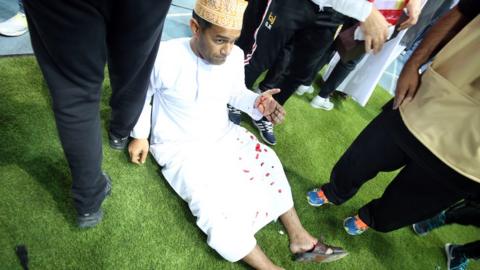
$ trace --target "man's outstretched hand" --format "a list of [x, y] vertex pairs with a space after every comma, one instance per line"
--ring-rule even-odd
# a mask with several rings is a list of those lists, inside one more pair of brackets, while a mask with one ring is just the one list
[[266, 117], [268, 121], [272, 122], [274, 124], [278, 124], [283, 122], [286, 113], [284, 109], [273, 97], [273, 95], [279, 93], [281, 89], [275, 88], [276, 89], [271, 89], [264, 92], [256, 99], [255, 103], [255, 107]]
[[146, 159], [148, 155], [149, 147], [149, 143], [147, 139], [134, 139], [129, 143], [128, 150], [130, 157], [131, 162], [135, 164], [140, 164], [138, 165], [145, 163]]

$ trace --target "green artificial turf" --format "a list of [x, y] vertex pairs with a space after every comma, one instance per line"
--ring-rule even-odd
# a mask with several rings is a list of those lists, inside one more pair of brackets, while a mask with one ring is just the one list
[[[228, 263], [207, 246], [205, 236], [196, 226], [187, 206], [164, 181], [156, 164], [151, 158], [141, 167], [128, 162], [126, 153], [112, 150], [108, 146], [106, 132], [103, 133], [104, 145], [103, 167], [113, 179], [113, 195], [103, 204], [105, 220], [95, 229], [81, 230], [75, 227], [75, 215], [70, 196], [71, 177], [57, 135], [48, 91], [33, 57], [0, 58], [0, 136], [2, 140], [0, 151], [0, 269], [22, 269], [14, 252], [15, 245], [25, 244], [29, 252], [30, 269], [246, 269], [243, 263]], [[289, 269], [447, 269], [443, 246], [447, 242], [464, 243], [480, 239], [480, 229], [456, 225], [441, 228], [424, 237], [417, 237], [408, 227], [386, 234], [369, 231], [358, 237], [348, 236], [342, 228], [342, 220], [367, 202], [380, 195], [394, 174], [381, 174], [365, 185], [353, 199], [341, 206], [311, 207], [306, 203], [305, 192], [328, 181], [331, 168], [356, 136], [375, 115], [389, 98], [386, 92], [377, 90], [364, 109], [351, 100], [336, 103], [336, 108], [330, 112], [313, 109], [307, 104], [312, 95], [291, 98], [286, 107], [288, 112], [286, 122], [275, 128], [279, 143], [274, 148], [282, 161], [291, 185], [297, 211], [305, 227], [315, 236], [323, 235], [328, 243], [345, 247], [351, 253], [344, 260], [327, 264], [300, 264], [292, 262], [289, 252], [287, 236], [279, 233], [283, 226], [273, 222], [257, 234], [258, 243], [275, 263]], [[104, 87], [101, 110], [104, 128], [108, 122], [109, 112], [108, 101], [110, 89], [107, 81]], [[468, 269], [480, 269], [480, 263], [474, 261]], [[243, 125], [253, 130], [245, 116]]]

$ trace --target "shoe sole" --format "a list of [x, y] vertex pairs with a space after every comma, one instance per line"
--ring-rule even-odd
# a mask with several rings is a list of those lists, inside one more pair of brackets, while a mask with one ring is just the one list
[[322, 261], [322, 263], [326, 263], [336, 261], [341, 259], [345, 257], [350, 253], [346, 252], [345, 253], [333, 255]]
[[122, 146], [118, 146], [114, 144], [112, 144], [109, 140], [109, 144], [110, 148], [114, 149], [115, 150], [125, 150], [127, 146], [128, 145]]
[[17, 37], [23, 35], [28, 32], [28, 30], [24, 30], [24, 31], [15, 32], [11, 33], [0, 33], [0, 35], [6, 36], [9, 37]]
[[412, 224], [412, 229], [415, 233], [416, 234], [419, 236], [424, 236], [428, 234], [427, 232], [421, 233], [416, 230], [415, 225], [416, 224]]
[[329, 111], [333, 110], [334, 107], [333, 106], [330, 108], [326, 108], [322, 106], [320, 106], [314, 105], [310, 103], [310, 106], [317, 109], [321, 109], [324, 110]]
[[450, 255], [449, 248], [452, 244], [450, 243], [446, 243], [444, 249], [445, 247], [445, 250], [447, 258], [447, 270], [450, 270], [450, 265], [452, 257]]
[[304, 91], [299, 92], [301, 91], [296, 91], [295, 94], [299, 96], [301, 96], [305, 94], [310, 94], [314, 93], [314, 90], [313, 89], [308, 91], [302, 92]]
[[307, 254], [309, 255], [303, 254], [296, 254], [294, 260], [297, 262], [306, 263], [310, 262], [325, 263], [331, 262], [339, 260], [343, 258], [349, 254], [348, 252], [343, 252], [345, 253], [325, 255], [321, 254]]
[[98, 224], [103, 220], [103, 212], [100, 208], [99, 212], [100, 210], [100, 217], [99, 215], [98, 219], [94, 219], [86, 221], [81, 223], [77, 221], [78, 227], [81, 229], [86, 229], [95, 227]]
[[325, 205], [325, 203], [321, 204], [317, 204], [313, 203], [310, 201], [308, 196], [306, 197], [307, 199], [308, 204], [314, 207], [319, 207]]

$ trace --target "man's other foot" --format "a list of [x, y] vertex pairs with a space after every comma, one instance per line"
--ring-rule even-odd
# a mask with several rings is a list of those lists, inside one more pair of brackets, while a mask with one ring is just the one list
[[425, 235], [430, 231], [436, 228], [440, 227], [445, 224], [445, 211], [442, 211], [441, 213], [429, 219], [413, 224], [412, 227], [415, 233], [421, 236]]
[[[77, 216], [77, 224], [79, 228], [88, 228], [95, 227], [102, 220], [103, 216], [103, 212], [101, 208], [96, 211], [91, 213], [87, 213], [79, 214]], [[111, 194], [111, 192], [112, 186], [110, 177], [104, 171], [103, 174], [104, 179], [105, 177], [106, 185], [104, 191], [104, 199]]]
[[356, 216], [347, 217], [344, 221], [344, 228], [348, 234], [353, 235], [359, 235], [366, 231], [369, 228], [367, 224], [366, 224], [360, 219], [358, 215]]
[[232, 106], [228, 104], [227, 103], [228, 112], [228, 116], [230, 121], [237, 125], [240, 125], [241, 119], [241, 111]]
[[123, 150], [127, 147], [129, 140], [129, 136], [122, 138], [117, 137], [111, 133], [109, 133], [109, 144], [112, 149], [119, 150]]
[[261, 118], [263, 119], [257, 121], [253, 120], [252, 121], [252, 122], [259, 131], [260, 135], [262, 138], [267, 144], [274, 145], [276, 144], [276, 140], [273, 129], [273, 124], [264, 118]]
[[311, 107], [319, 109], [327, 110], [328, 111], [333, 109], [334, 108], [334, 104], [330, 101], [328, 97], [327, 98], [323, 98], [317, 95], [310, 103]]
[[328, 199], [321, 188], [317, 188], [307, 192], [307, 199], [309, 204], [315, 207], [318, 207], [323, 205], [329, 203], [329, 201]]

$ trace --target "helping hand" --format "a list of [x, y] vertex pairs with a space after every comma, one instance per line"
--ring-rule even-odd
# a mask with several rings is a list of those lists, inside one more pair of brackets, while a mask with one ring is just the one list
[[416, 24], [418, 20], [421, 9], [421, 5], [419, 0], [410, 0], [406, 6], [407, 11], [409, 18], [400, 25], [399, 30], [402, 30], [410, 27]]
[[378, 53], [382, 49], [383, 45], [386, 41], [388, 36], [388, 28], [389, 24], [386, 20], [384, 16], [374, 7], [372, 7], [372, 11], [365, 21], [360, 24], [361, 29], [365, 36], [365, 50], [368, 54], [372, 49], [374, 53]]
[[129, 143], [128, 150], [131, 160], [131, 162], [139, 165], [145, 163], [146, 159], [148, 155], [149, 147], [149, 143], [147, 139], [134, 139]]
[[266, 117], [268, 121], [272, 122], [274, 124], [278, 124], [283, 122], [286, 113], [284, 109], [273, 97], [273, 95], [279, 93], [281, 89], [275, 88], [276, 89], [271, 89], [264, 92], [256, 99], [255, 103], [255, 107]]

